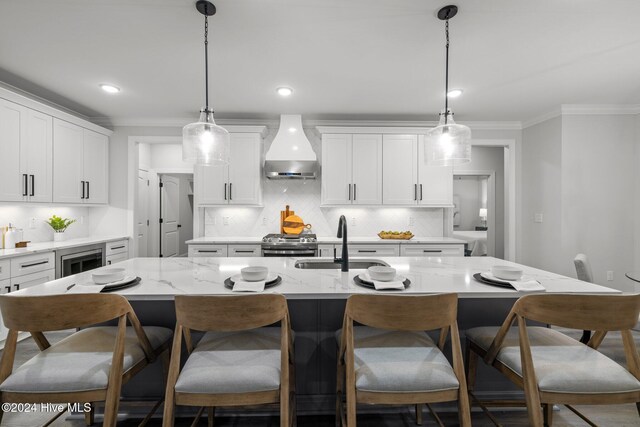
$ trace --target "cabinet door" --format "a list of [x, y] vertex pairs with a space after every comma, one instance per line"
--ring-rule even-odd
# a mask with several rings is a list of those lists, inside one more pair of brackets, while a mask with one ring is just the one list
[[53, 148], [52, 129], [53, 121], [51, 116], [32, 110], [27, 110], [25, 136], [22, 146], [22, 154], [26, 160], [27, 164], [28, 184], [28, 200], [34, 202], [52, 202], [53, 184], [53, 157], [52, 152]]
[[261, 245], [255, 245], [241, 244], [239, 245], [228, 245], [228, 255], [226, 256], [233, 257], [261, 257]]
[[83, 181], [83, 128], [67, 122], [53, 118], [53, 202], [60, 203], [82, 203], [83, 186], [81, 181]]
[[13, 292], [30, 287], [42, 284], [51, 281], [55, 280], [55, 269], [50, 269], [41, 272], [35, 273], [13, 278], [11, 280], [11, 291]]
[[27, 192], [26, 184], [26, 159], [21, 152], [21, 143], [24, 138], [26, 109], [20, 105], [0, 99], [0, 144], [2, 155], [3, 163], [0, 169], [0, 201], [6, 201], [10, 202], [21, 201], [25, 201]]
[[382, 204], [382, 135], [372, 135], [356, 134], [352, 136], [352, 162], [353, 204], [362, 204], [369, 205]]
[[431, 244], [426, 244], [422, 245], [418, 244], [401, 244], [401, 256], [414, 257], [441, 257], [464, 256], [464, 245], [458, 244], [447, 244], [443, 245]]
[[240, 133], [231, 134], [230, 164], [229, 167], [229, 192], [228, 194], [229, 204], [240, 205], [257, 205], [261, 203], [261, 156], [262, 152], [261, 139], [260, 135], [251, 133], [244, 134]]
[[128, 253], [121, 253], [112, 255], [106, 257], [106, 265], [112, 265], [117, 263], [120, 262], [128, 260]]
[[347, 205], [352, 203], [352, 135], [346, 134], [324, 134], [322, 137], [322, 164], [321, 203], [325, 205]]
[[228, 203], [228, 166], [213, 166], [195, 165], [194, 170], [194, 191], [197, 197], [197, 201], [198, 205], [222, 205]]
[[425, 149], [424, 136], [419, 136], [418, 163], [419, 179], [418, 204], [428, 206], [453, 206], [453, 166], [435, 166], [427, 165], [425, 161]]
[[417, 135], [383, 135], [383, 204], [394, 205], [415, 205], [417, 202], [417, 163], [416, 159], [417, 153]]
[[201, 244], [203, 245], [189, 245], [188, 254], [189, 257], [227, 257], [228, 252], [227, 249], [227, 245]]
[[83, 138], [84, 142], [83, 157], [84, 172], [83, 174], [86, 185], [85, 197], [84, 202], [94, 204], [107, 204], [108, 202], [108, 137], [93, 131], [83, 129]]

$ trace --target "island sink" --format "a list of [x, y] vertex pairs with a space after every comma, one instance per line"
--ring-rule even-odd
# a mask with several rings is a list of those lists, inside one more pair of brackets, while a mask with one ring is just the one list
[[[295, 262], [294, 267], [300, 269], [341, 269], [342, 265], [340, 261], [336, 261], [329, 259], [324, 260], [308, 259], [303, 260], [299, 260]], [[349, 261], [349, 265], [350, 269], [366, 269], [372, 266], [388, 266], [390, 265], [381, 260], [369, 259], [358, 259]]]

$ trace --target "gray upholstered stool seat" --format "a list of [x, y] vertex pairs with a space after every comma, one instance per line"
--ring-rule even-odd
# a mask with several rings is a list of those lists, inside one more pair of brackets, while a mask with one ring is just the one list
[[[354, 326], [356, 388], [361, 391], [380, 392], [420, 392], [458, 389], [459, 383], [451, 366], [446, 358], [431, 338], [424, 332], [413, 332], [382, 330], [364, 326]], [[341, 339], [341, 329], [335, 333], [339, 343]]]
[[[555, 330], [543, 327], [527, 327], [536, 378], [540, 391], [555, 393], [615, 393], [640, 391], [640, 382], [629, 372], [617, 363], [595, 350]], [[518, 329], [513, 326], [507, 334], [502, 347], [495, 358], [516, 374], [522, 377], [522, 367], [520, 354]], [[499, 329], [498, 327], [478, 327], [466, 331], [467, 339], [486, 351], [490, 346]]]
[[[39, 392], [44, 393], [98, 390], [107, 388], [109, 374], [118, 327], [91, 327], [75, 333], [39, 353], [14, 371], [0, 386], [1, 392]], [[133, 328], [129, 327], [126, 332], [123, 370], [124, 374], [136, 364], [144, 359], [145, 355]], [[149, 326], [143, 328], [154, 350], [171, 339], [173, 331], [166, 328]]]
[[177, 380], [175, 387], [175, 392], [212, 394], [219, 393], [242, 393], [275, 390], [280, 388], [281, 366], [281, 331], [279, 327], [266, 327], [247, 331], [233, 332], [207, 332], [199, 342], [189, 357]]

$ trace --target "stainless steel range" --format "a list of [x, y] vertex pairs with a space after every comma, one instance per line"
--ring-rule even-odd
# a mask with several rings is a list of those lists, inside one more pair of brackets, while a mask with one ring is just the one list
[[309, 256], [313, 257], [317, 256], [318, 248], [317, 238], [315, 234], [288, 235], [286, 234], [269, 234], [263, 238], [261, 247], [262, 251], [262, 256], [267, 257], [302, 257]]

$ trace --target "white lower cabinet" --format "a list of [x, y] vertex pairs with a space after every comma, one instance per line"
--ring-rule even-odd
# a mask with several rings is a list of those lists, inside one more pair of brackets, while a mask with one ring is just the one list
[[54, 280], [55, 280], [55, 269], [52, 269], [43, 271], [12, 278], [11, 281], [11, 291], [13, 292], [22, 289], [41, 284]]
[[335, 246], [331, 244], [319, 244], [318, 247], [318, 256], [321, 257], [334, 257], [334, 248]]
[[239, 245], [228, 245], [227, 253], [229, 257], [257, 257], [261, 256], [261, 245], [256, 245], [243, 244]]
[[7, 260], [0, 260], [0, 281], [5, 280], [10, 278], [10, 262], [7, 258]]
[[200, 245], [189, 245], [188, 250], [188, 257], [227, 257], [227, 245], [204, 244]]
[[[348, 244], [349, 256], [364, 257], [368, 257], [375, 256], [379, 257], [390, 256], [400, 256], [399, 244], [369, 244], [365, 245], [361, 244]], [[337, 253], [340, 257], [342, 249], [342, 245], [336, 245]]]
[[24, 275], [31, 274], [48, 270], [55, 270], [54, 252], [48, 252], [44, 253], [40, 253], [11, 258], [11, 277], [13, 278]]
[[428, 257], [432, 256], [437, 257], [443, 257], [464, 256], [464, 245], [460, 244], [448, 244], [444, 245], [426, 244], [422, 245], [418, 244], [402, 244], [400, 247], [400, 252], [401, 256], [414, 257]]
[[112, 265], [116, 263], [128, 260], [128, 253], [121, 253], [117, 254], [106, 256], [106, 265]]

